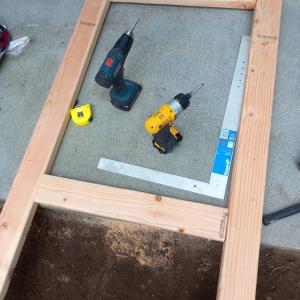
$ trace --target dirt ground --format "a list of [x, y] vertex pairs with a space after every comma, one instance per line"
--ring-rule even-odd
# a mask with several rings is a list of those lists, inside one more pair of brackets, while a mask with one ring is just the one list
[[[200, 299], [204, 300], [215, 299], [222, 247], [221, 243], [206, 240], [155, 229], [148, 227], [73, 214], [42, 209], [38, 209], [13, 277], [6, 299], [120, 299], [144, 300], [151, 299], [179, 299]], [[262, 247], [260, 258], [257, 294], [257, 299], [273, 300], [277, 299], [294, 300], [300, 300], [300, 253], [266, 247]]]

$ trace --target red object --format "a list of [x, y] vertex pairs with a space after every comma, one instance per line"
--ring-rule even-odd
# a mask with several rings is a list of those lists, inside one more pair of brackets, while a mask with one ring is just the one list
[[113, 59], [111, 58], [107, 58], [105, 62], [105, 65], [109, 67], [111, 67], [113, 63]]
[[5, 26], [1, 25], [0, 26], [0, 53], [1, 53], [9, 46], [11, 38], [10, 39], [10, 34], [8, 30], [7, 30]]

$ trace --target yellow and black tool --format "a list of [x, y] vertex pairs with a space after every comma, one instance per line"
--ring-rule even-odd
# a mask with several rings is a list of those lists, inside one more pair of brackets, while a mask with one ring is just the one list
[[79, 126], [84, 126], [88, 125], [92, 121], [93, 117], [92, 109], [90, 104], [79, 106], [74, 108], [70, 110], [71, 116], [72, 119], [75, 124]]
[[173, 125], [177, 116], [189, 106], [191, 97], [205, 84], [201, 84], [195, 88], [190, 92], [186, 94], [181, 93], [177, 95], [166, 104], [162, 105], [159, 110], [149, 117], [145, 122], [145, 129], [154, 137], [152, 142], [154, 147], [159, 150], [160, 153], [166, 154], [172, 151], [174, 147], [182, 140], [182, 136], [179, 132]]

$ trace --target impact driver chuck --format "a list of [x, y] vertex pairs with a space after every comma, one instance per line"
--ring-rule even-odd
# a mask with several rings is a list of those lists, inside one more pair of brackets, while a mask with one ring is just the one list
[[158, 111], [157, 111], [152, 115], [145, 121], [145, 129], [154, 137], [152, 142], [154, 147], [160, 151], [158, 152], [165, 154], [170, 153], [173, 149], [182, 139], [182, 135], [178, 131], [173, 125], [177, 116], [189, 106], [191, 97], [202, 87], [205, 85], [203, 83], [195, 88], [190, 92], [186, 94], [181, 93], [177, 95], [166, 104], [163, 104]]
[[123, 66], [133, 43], [134, 39], [133, 31], [138, 23], [139, 19], [138, 19], [133, 28], [122, 35], [117, 41], [113, 47], [109, 52], [95, 77], [95, 81], [102, 87], [109, 88], [113, 85], [113, 87], [110, 91], [111, 103], [117, 108], [125, 111], [129, 111], [137, 98], [142, 89], [142, 86], [134, 82], [129, 80], [125, 80], [123, 76], [124, 68]]

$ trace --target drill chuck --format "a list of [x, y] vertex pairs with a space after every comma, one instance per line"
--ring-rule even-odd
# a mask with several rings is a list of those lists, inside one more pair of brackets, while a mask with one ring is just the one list
[[122, 35], [115, 44], [113, 48], [113, 50], [117, 51], [123, 59], [123, 63], [124, 63], [131, 48], [134, 40], [133, 36], [134, 35], [127, 33], [122, 34]]
[[204, 83], [203, 83], [198, 86], [194, 88], [191, 92], [185, 94], [181, 93], [177, 94], [168, 104], [176, 113], [177, 114], [183, 111], [188, 108], [190, 104], [190, 100], [193, 94], [195, 94], [198, 90], [204, 86]]
[[190, 102], [191, 94], [185, 94], [181, 93], [177, 95], [173, 98], [173, 99], [169, 101], [168, 105], [176, 112], [176, 116], [177, 115], [186, 109], [190, 104]]
[[192, 95], [189, 93], [185, 94], [181, 93], [177, 95], [174, 98], [180, 105], [182, 107], [182, 111], [183, 111], [188, 108], [190, 104], [190, 100]]

